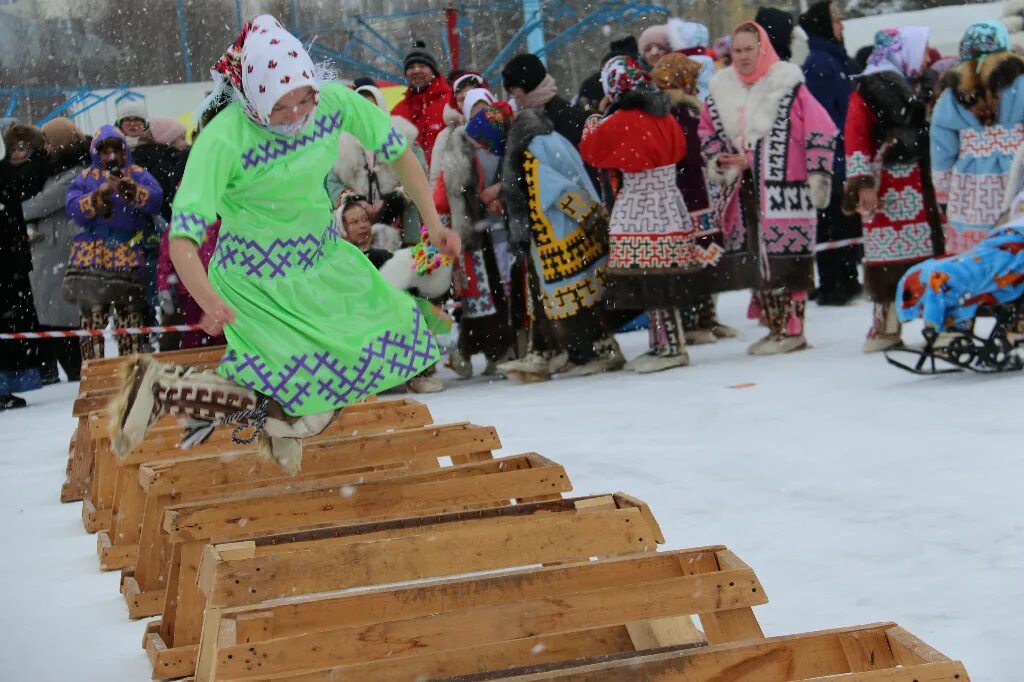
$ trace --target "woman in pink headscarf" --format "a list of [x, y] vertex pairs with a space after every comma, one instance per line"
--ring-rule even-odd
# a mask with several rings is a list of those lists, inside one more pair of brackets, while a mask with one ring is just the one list
[[732, 33], [732, 66], [715, 74], [699, 128], [709, 180], [720, 185], [723, 204], [720, 211], [727, 254], [720, 266], [721, 276], [734, 279], [734, 288], [749, 286], [755, 290], [752, 316], [765, 318], [770, 334], [747, 349], [751, 355], [771, 355], [805, 348], [804, 317], [808, 290], [814, 287], [814, 254], [817, 211], [830, 202], [834, 152], [837, 130], [824, 108], [808, 93], [800, 67], [779, 60], [763, 28], [753, 22], [743, 22]]

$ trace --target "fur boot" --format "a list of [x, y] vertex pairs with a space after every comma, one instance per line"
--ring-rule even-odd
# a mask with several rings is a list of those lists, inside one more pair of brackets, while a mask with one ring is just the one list
[[901, 333], [901, 326], [897, 316], [896, 308], [894, 303], [875, 303], [873, 310], [873, 322], [863, 346], [863, 352], [868, 353], [881, 352], [902, 346]]
[[769, 331], [768, 335], [748, 348], [748, 354], [756, 356], [783, 354], [806, 348], [807, 344], [804, 334], [804, 323], [806, 308], [806, 292], [792, 292], [783, 289], [779, 290], [763, 291], [758, 294], [764, 308], [764, 313]]
[[126, 458], [143, 440], [150, 427], [164, 415], [181, 416], [185, 434], [180, 444], [182, 450], [204, 443], [218, 425], [233, 425], [232, 441], [243, 445], [258, 441], [258, 449], [272, 458], [286, 472], [293, 475], [298, 472], [301, 462], [301, 439], [319, 434], [327, 427], [337, 413], [331, 412], [295, 418], [286, 416], [278, 404], [211, 371], [198, 371], [193, 368], [157, 362], [146, 356], [136, 356], [133, 360], [123, 389], [110, 405], [110, 436], [112, 448], [120, 458]]

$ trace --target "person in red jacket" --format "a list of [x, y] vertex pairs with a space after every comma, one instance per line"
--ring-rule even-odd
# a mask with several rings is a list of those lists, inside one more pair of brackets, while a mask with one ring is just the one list
[[419, 132], [418, 141], [422, 147], [429, 167], [436, 137], [445, 127], [444, 115], [445, 107], [452, 97], [451, 88], [441, 75], [436, 59], [425, 48], [425, 43], [417, 40], [412, 51], [407, 54], [404, 61], [405, 74], [408, 86], [402, 100], [397, 103], [391, 112], [393, 116], [401, 116], [414, 124]]
[[686, 139], [682, 129], [672, 114], [668, 96], [653, 87], [650, 76], [631, 56], [613, 58], [602, 68], [602, 83], [607, 100], [612, 102], [604, 118], [591, 117], [579, 148], [583, 161], [597, 168], [617, 169], [623, 173], [623, 184], [611, 214], [605, 300], [609, 307], [624, 309], [647, 309], [650, 320], [650, 351], [628, 363], [626, 368], [643, 374], [688, 365], [681, 308], [686, 305], [685, 291], [686, 277], [706, 265], [695, 242], [696, 231], [676, 182], [676, 164], [686, 155]]

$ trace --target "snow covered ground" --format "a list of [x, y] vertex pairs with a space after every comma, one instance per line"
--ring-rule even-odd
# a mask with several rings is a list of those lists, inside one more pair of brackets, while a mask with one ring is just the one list
[[[866, 303], [843, 309], [810, 308], [809, 333], [814, 349], [785, 357], [754, 359], [743, 353], [760, 331], [743, 317], [747, 299], [734, 295], [722, 298], [722, 319], [742, 327], [743, 339], [690, 349], [695, 366], [655, 376], [617, 374], [587, 379], [561, 378], [544, 385], [451, 381], [449, 392], [426, 398], [437, 422], [469, 420], [498, 427], [507, 454], [535, 450], [565, 465], [579, 495], [624, 490], [650, 503], [672, 548], [725, 543], [758, 572], [770, 601], [756, 612], [769, 636], [893, 619], [948, 655], [964, 660], [975, 682], [1019, 680], [1024, 658], [1018, 639], [1024, 628], [1024, 518], [1020, 487], [1024, 475], [1019, 407], [1024, 375], [918, 378], [889, 367], [880, 356], [865, 357], [858, 350], [871, 313]], [[94, 537], [82, 531], [79, 505], [57, 503], [73, 421], [69, 415], [76, 387], [63, 385], [30, 395], [31, 409], [0, 415], [0, 681], [51, 682], [78, 679], [132, 682], [149, 679], [150, 667], [140, 646], [145, 623], [128, 621], [116, 573], [98, 573]], [[643, 333], [621, 337], [628, 356], [638, 353], [646, 343]]]

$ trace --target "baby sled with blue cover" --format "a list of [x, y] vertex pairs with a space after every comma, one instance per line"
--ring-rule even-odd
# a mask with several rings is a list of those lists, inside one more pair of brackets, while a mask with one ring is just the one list
[[[932, 259], [914, 266], [902, 278], [897, 291], [897, 311], [900, 321], [904, 323], [919, 318], [925, 321], [925, 347], [896, 349], [885, 354], [889, 363], [916, 374], [940, 374], [970, 370], [981, 374], [1024, 370], [1024, 359], [1021, 355], [1022, 337], [1017, 333], [1024, 290], [1024, 217], [1018, 217], [1009, 223], [992, 230], [988, 236], [971, 250], [955, 256]], [[987, 335], [976, 334], [975, 320], [980, 317], [993, 317], [996, 322]]]

